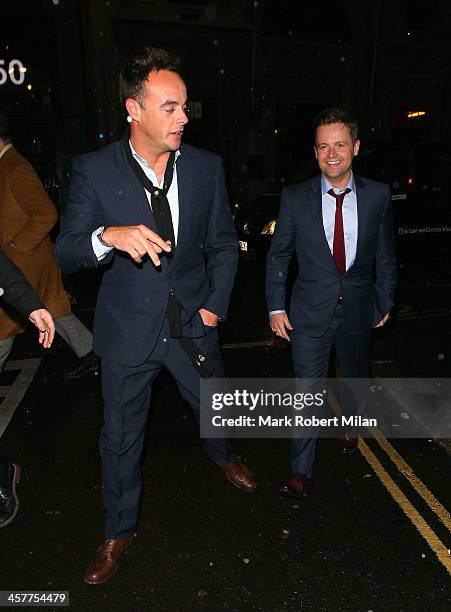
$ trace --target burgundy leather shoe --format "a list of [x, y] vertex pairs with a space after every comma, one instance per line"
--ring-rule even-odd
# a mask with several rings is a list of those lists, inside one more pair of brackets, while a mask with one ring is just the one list
[[292, 498], [299, 499], [306, 496], [309, 496], [311, 493], [313, 485], [313, 478], [302, 473], [299, 473], [294, 475], [291, 479], [287, 480], [279, 489], [279, 495]]
[[122, 539], [105, 539], [85, 573], [84, 580], [87, 584], [101, 584], [107, 582], [116, 571], [119, 565], [119, 561], [122, 555], [133, 542], [135, 536]]
[[340, 447], [342, 454], [348, 455], [353, 453], [357, 450], [358, 444], [358, 438], [351, 437], [347, 435], [340, 438], [339, 437], [339, 441]]
[[246, 465], [241, 461], [239, 457], [233, 456], [232, 462], [229, 464], [221, 464], [214, 461], [215, 464], [224, 472], [227, 479], [235, 486], [246, 492], [250, 492], [254, 491], [256, 487], [256, 483], [252, 473]]

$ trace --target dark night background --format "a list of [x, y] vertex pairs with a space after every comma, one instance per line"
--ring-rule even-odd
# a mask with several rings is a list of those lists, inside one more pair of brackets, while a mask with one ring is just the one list
[[[360, 121], [362, 145], [356, 169], [364, 175], [389, 182], [395, 194], [411, 193], [407, 199], [394, 202], [400, 253], [400, 276], [403, 284], [412, 286], [414, 276], [427, 286], [450, 284], [450, 231], [418, 238], [399, 228], [451, 226], [449, 199], [451, 175], [451, 125], [449, 109], [451, 105], [451, 36], [451, 3], [444, 1], [396, 0], [299, 2], [287, 0], [98, 0], [38, 0], [31, 2], [19, 1], [2, 5], [0, 56], [6, 71], [15, 58], [27, 68], [21, 79], [18, 70], [0, 86], [0, 108], [9, 114], [17, 147], [33, 162], [58, 208], [64, 206], [71, 156], [104, 146], [122, 136], [126, 119], [117, 97], [117, 77], [122, 60], [135, 48], [145, 44], [163, 46], [180, 56], [190, 98], [191, 116], [185, 137], [188, 142], [218, 152], [224, 159], [231, 204], [241, 206], [251, 198], [267, 192], [278, 193], [283, 185], [309, 177], [316, 168], [312, 152], [311, 119], [319, 110], [332, 105], [344, 106], [354, 112]], [[429, 252], [427, 264], [418, 260], [419, 250]], [[420, 116], [409, 118], [411, 112], [422, 112]]]
[[[133, 48], [144, 43], [167, 48], [180, 55], [192, 105], [191, 120], [186, 138], [194, 144], [220, 153], [225, 161], [232, 202], [238, 202], [297, 178], [312, 160], [310, 122], [313, 114], [326, 106], [343, 105], [359, 117], [363, 142], [383, 142], [387, 151], [392, 145], [434, 145], [434, 151], [446, 155], [450, 141], [451, 76], [448, 68], [451, 62], [451, 3], [444, 1], [399, 0], [298, 2], [287, 0], [99, 0], [39, 0], [28, 2], [19, 1], [2, 4], [0, 52], [6, 68], [12, 59], [19, 59], [27, 69], [23, 85], [14, 85], [9, 78], [0, 88], [2, 110], [9, 113], [18, 143], [47, 179], [53, 165], [64, 166], [65, 157], [98, 148], [120, 137], [125, 126], [124, 116], [117, 99], [117, 75], [122, 61]], [[407, 111], [426, 111], [423, 117], [407, 120]]]
[[[118, 101], [117, 78], [122, 61], [136, 46], [162, 46], [180, 56], [192, 110], [185, 136], [187, 142], [219, 153], [223, 158], [236, 225], [247, 202], [264, 194], [278, 194], [283, 186], [316, 173], [310, 124], [315, 113], [329, 106], [345, 106], [359, 118], [362, 145], [354, 168], [363, 175], [389, 182], [393, 192], [399, 266], [398, 305], [386, 326], [373, 334], [372, 374], [380, 378], [449, 377], [451, 360], [451, 2], [446, 0], [320, 0], [15, 0], [2, 3], [0, 10], [0, 110], [10, 116], [15, 146], [33, 163], [58, 209], [64, 208], [72, 156], [105, 146], [122, 136], [127, 121]], [[21, 510], [13, 525], [1, 531], [0, 588], [70, 590], [74, 610], [242, 611], [375, 612], [449, 612], [449, 576], [424, 539], [380, 483], [362, 454], [339, 456], [334, 440], [322, 440], [314, 496], [304, 504], [286, 504], [274, 492], [288, 471], [288, 440], [246, 440], [239, 451], [254, 469], [260, 483], [255, 496], [243, 496], [224, 483], [201, 454], [198, 433], [169, 376], [160, 376], [155, 387], [153, 425], [144, 459], [143, 518], [138, 545], [110, 584], [93, 590], [81, 582], [84, 569], [102, 533], [97, 440], [103, 414], [99, 378], [93, 374], [80, 381], [60, 381], [57, 370], [71, 358], [60, 340], [46, 357], [28, 333], [17, 339], [12, 359], [41, 356], [40, 368], [2, 439], [2, 452], [27, 468], [31, 480], [20, 487]], [[270, 334], [264, 297], [264, 257], [256, 260], [242, 251], [229, 319], [220, 331], [228, 376], [291, 376], [289, 349]], [[396, 449], [441, 502], [449, 505], [450, 450], [426, 440], [391, 440]], [[403, 479], [403, 475], [371, 439], [372, 450], [448, 549], [451, 541], [446, 525]], [[74, 312], [91, 327], [99, 272], [86, 271], [64, 280], [75, 298]], [[17, 372], [5, 371], [0, 381], [0, 391], [11, 385]]]

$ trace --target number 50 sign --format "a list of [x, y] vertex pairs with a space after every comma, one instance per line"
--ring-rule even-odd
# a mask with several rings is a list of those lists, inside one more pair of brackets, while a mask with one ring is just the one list
[[17, 59], [13, 59], [9, 61], [8, 68], [6, 68], [4, 59], [0, 59], [0, 86], [4, 85], [8, 81], [8, 76], [12, 84], [17, 85], [23, 85], [25, 78], [26, 69], [21, 61]]

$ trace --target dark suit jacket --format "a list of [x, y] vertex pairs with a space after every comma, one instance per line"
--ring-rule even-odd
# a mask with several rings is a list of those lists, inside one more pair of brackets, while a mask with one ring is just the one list
[[179, 228], [176, 252], [171, 261], [163, 255], [160, 270], [147, 258], [138, 266], [127, 253], [113, 251], [99, 263], [92, 249], [91, 233], [100, 226], [118, 226], [143, 224], [157, 232], [155, 221], [144, 190], [126, 159], [121, 142], [117, 142], [99, 151], [82, 156], [74, 161], [68, 201], [61, 219], [61, 232], [56, 243], [58, 264], [67, 272], [103, 265], [105, 270], [98, 296], [94, 328], [94, 349], [99, 355], [122, 364], [134, 366], [144, 362], [152, 352], [164, 319], [170, 289], [183, 305], [182, 321], [186, 337], [199, 337], [206, 333], [197, 309], [203, 307], [225, 319], [237, 265], [237, 240], [228, 204], [222, 162], [217, 155], [183, 144], [177, 163], [177, 176], [179, 200]]
[[370, 328], [384, 317], [394, 305], [397, 269], [390, 188], [386, 184], [355, 176], [357, 200], [358, 230], [357, 249], [354, 263], [342, 277], [337, 270], [324, 232], [322, 214], [321, 176], [287, 187], [282, 192], [280, 213], [267, 260], [266, 292], [269, 311], [286, 309], [286, 278], [290, 259], [296, 253], [299, 271], [293, 288], [289, 317], [295, 331], [300, 330], [313, 337], [319, 337], [326, 332], [335, 311], [337, 299], [342, 294], [346, 330], [353, 334]]
[[18, 267], [0, 250], [0, 298], [25, 317], [35, 310], [43, 308], [38, 296], [32, 287], [28, 282]]

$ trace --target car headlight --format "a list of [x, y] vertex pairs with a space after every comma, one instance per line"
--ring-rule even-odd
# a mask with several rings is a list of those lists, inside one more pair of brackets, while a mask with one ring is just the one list
[[262, 235], [273, 235], [274, 233], [277, 221], [278, 220], [274, 219], [266, 224], [260, 233]]

